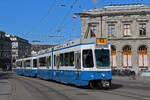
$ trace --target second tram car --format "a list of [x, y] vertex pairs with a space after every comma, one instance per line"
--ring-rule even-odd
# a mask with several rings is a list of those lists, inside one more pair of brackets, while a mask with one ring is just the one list
[[101, 88], [103, 87], [108, 88], [111, 86], [111, 81], [112, 77], [111, 77], [110, 56], [110, 43], [107, 42], [107, 39], [103, 38], [101, 39], [97, 39], [96, 42], [86, 42], [80, 41], [74, 42], [70, 42], [63, 45], [59, 45], [49, 50], [36, 55], [36, 56], [31, 57], [17, 60], [16, 63], [17, 67], [15, 70], [17, 74], [34, 77], [35, 76], [48, 80], [54, 80], [58, 82], [73, 84], [77, 86], [89, 86], [92, 88], [98, 87]]

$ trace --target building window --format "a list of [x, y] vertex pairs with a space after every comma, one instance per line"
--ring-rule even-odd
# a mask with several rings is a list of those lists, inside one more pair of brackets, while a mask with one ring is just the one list
[[109, 36], [113, 36], [115, 33], [115, 24], [109, 24], [108, 27], [108, 34]]
[[142, 23], [140, 24], [139, 25], [139, 32], [140, 36], [145, 36], [146, 34], [146, 23]]
[[132, 59], [132, 54], [131, 47], [129, 46], [125, 46], [123, 49], [123, 67], [128, 68], [128, 67], [132, 67], [132, 60], [131, 57]]
[[123, 26], [124, 30], [123, 28], [124, 32], [123, 31], [124, 35], [125, 36], [130, 36], [131, 34], [131, 27], [130, 29], [131, 25], [129, 24], [124, 24], [124, 28]]
[[96, 37], [97, 31], [97, 24], [89, 23], [88, 26], [87, 30], [85, 34], [84, 38], [88, 38], [88, 36], [91, 38]]
[[95, 24], [90, 24], [90, 28], [89, 33], [90, 31], [90, 37], [96, 37], [97, 29], [97, 25]]
[[12, 42], [12, 46], [13, 50], [14, 48], [18, 48], [18, 42]]
[[138, 60], [139, 64], [139, 67], [147, 67], [148, 65], [148, 58], [147, 60], [148, 55], [146, 46], [140, 46], [138, 50], [139, 58], [138, 57], [139, 61]]
[[111, 64], [112, 68], [113, 68], [117, 67], [116, 56], [116, 50], [115, 46], [111, 46]]

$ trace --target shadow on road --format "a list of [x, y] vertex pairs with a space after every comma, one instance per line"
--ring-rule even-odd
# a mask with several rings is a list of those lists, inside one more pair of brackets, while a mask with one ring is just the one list
[[117, 84], [112, 83], [110, 90], [111, 88], [111, 90], [118, 89], [122, 87], [123, 87], [123, 85]]
[[[79, 88], [80, 89], [84, 89], [93, 90], [93, 89], [88, 86], [80, 87], [81, 86], [76, 86], [71, 84], [67, 84], [54, 81], [51, 82], [56, 82], [56, 83], [68, 86], [73, 87]], [[108, 90], [113, 90], [118, 89], [123, 87], [123, 85], [114, 83], [112, 83], [111, 88], [107, 89]], [[104, 88], [95, 88], [94, 90], [107, 90]]]

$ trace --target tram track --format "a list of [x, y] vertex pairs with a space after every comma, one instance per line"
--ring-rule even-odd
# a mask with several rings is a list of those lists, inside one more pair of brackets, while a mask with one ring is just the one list
[[[91, 92], [98, 92], [105, 93], [118, 96], [124, 97], [132, 99], [141, 100], [150, 100], [150, 96], [141, 94], [139, 93], [132, 92], [124, 90], [125, 89], [130, 89], [128, 90], [133, 89], [140, 89], [138, 90], [142, 89], [142, 87], [138, 88], [139, 87], [134, 88], [136, 87], [132, 88], [130, 85], [129, 88], [127, 84], [125, 87], [126, 88], [120, 87], [122, 89], [117, 90], [119, 89], [115, 89], [111, 88], [108, 90], [98, 90], [98, 89], [90, 91]], [[144, 88], [143, 91], [145, 88], [144, 86]], [[148, 88], [147, 90], [149, 90]]]
[[108, 90], [110, 91], [99, 91], [101, 92], [110, 94], [124, 97], [130, 98], [130, 99], [143, 100], [149, 99], [150, 100], [150, 96], [142, 95], [130, 92], [120, 91], [116, 90], [118, 91], [112, 91]]
[[128, 88], [137, 89], [146, 90], [150, 90], [149, 84], [147, 84], [142, 82], [136, 83], [138, 82], [131, 82], [130, 84], [126, 83], [128, 82], [122, 81], [117, 80], [117, 84], [125, 84], [124, 87]]
[[[53, 100], [41, 90], [34, 85], [29, 83], [29, 82], [26, 81], [21, 79], [22, 80], [18, 79], [14, 79], [22, 82], [20, 83], [23, 83], [23, 86], [30, 92], [35, 92], [31, 89], [33, 89], [37, 90], [35, 91], [41, 94], [43, 100]], [[32, 87], [33, 88], [31, 88], [31, 87]]]
[[[9, 98], [9, 100], [21, 100], [19, 99], [23, 100], [27, 100], [25, 99], [32, 100], [38, 100], [36, 99], [41, 100], [52, 100], [46, 96], [48, 95], [46, 95], [39, 89], [35, 86], [31, 84], [30, 84], [27, 82], [23, 80], [21, 80], [17, 78], [13, 78], [8, 80], [11, 82], [12, 91], [11, 89], [11, 94]], [[25, 97], [22, 95], [25, 94]], [[19, 88], [22, 87], [21, 89]], [[18, 90], [19, 89], [21, 90]], [[22, 93], [19, 93], [20, 92]], [[21, 97], [23, 98], [20, 98]]]
[[[150, 96], [142, 95], [141, 94], [133, 93], [133, 92], [119, 91], [119, 90], [114, 90], [113, 92], [112, 90], [92, 90], [92, 91], [103, 92], [103, 93], [112, 94], [112, 95], [117, 95], [118, 96], [126, 97], [131, 99], [136, 99], [136, 100], [147, 100], [149, 98], [150, 99]], [[26, 79], [30, 81], [32, 81], [30, 79]], [[50, 88], [48, 87], [48, 88]], [[72, 100], [70, 99], [70, 100]], [[33, 81], [33, 80], [32, 80]], [[41, 84], [41, 83], [40, 84]], [[47, 87], [47, 86], [46, 86]], [[69, 100], [69, 99], [68, 99]]]
[[[16, 78], [16, 80], [19, 80], [23, 82], [29, 86], [36, 89], [38, 91], [40, 92], [38, 93], [42, 93], [43, 97], [44, 95], [45, 100], [51, 100], [50, 96], [54, 96], [52, 95], [50, 95], [50, 93], [56, 94], [60, 97], [61, 97], [62, 100], [72, 100], [72, 99], [58, 91], [48, 86], [34, 80], [33, 80], [23, 77], [19, 78]], [[47, 90], [45, 92], [49, 92], [49, 95], [48, 93], [45, 94], [42, 90], [40, 90], [43, 88]], [[42, 88], [40, 89], [36, 87], [40, 87]], [[33, 84], [30, 83], [31, 81], [32, 83]]]
[[[134, 92], [134, 89], [132, 93], [132, 91], [130, 91], [130, 86], [126, 85], [122, 87], [119, 88], [121, 89], [116, 89], [112, 87], [112, 89], [106, 90], [95, 90], [87, 88], [83, 89], [85, 88], [73, 89], [69, 89], [63, 88], [63, 86], [59, 86], [59, 85], [55, 87], [59, 87], [60, 88], [56, 89], [49, 84], [48, 85], [48, 81], [42, 81], [39, 79], [32, 78], [21, 76], [14, 76], [17, 81], [21, 82], [25, 88], [29, 88], [31, 87], [37, 91], [41, 94], [43, 99], [41, 100], [52, 100], [51, 97], [53, 98], [53, 95], [50, 93], [53, 93], [57, 95], [59, 97], [61, 97], [61, 100], [72, 100], [71, 96], [69, 96], [63, 92], [66, 89], [66, 91], [74, 91], [76, 95], [77, 93], [82, 95], [82, 94], [86, 95], [85, 94], [90, 96], [90, 93], [95, 92], [98, 94], [98, 93], [105, 94], [122, 97], [123, 98], [128, 98], [130, 100], [150, 100], [150, 96], [142, 94], [143, 93]], [[34, 92], [34, 90], [30, 89], [27, 90], [30, 92]], [[143, 87], [138, 88], [138, 87], [135, 89], [139, 90]], [[55, 84], [54, 81], [53, 83]], [[77, 86], [76, 88], [78, 88]], [[129, 88], [129, 92], [128, 90]], [[46, 92], [48, 93], [45, 93]]]

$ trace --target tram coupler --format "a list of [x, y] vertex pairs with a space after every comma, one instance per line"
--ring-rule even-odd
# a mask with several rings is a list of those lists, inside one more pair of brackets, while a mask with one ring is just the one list
[[102, 87], [105, 88], [110, 88], [111, 84], [111, 80], [101, 80]]

